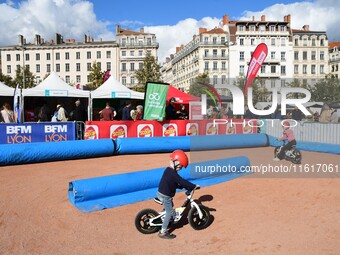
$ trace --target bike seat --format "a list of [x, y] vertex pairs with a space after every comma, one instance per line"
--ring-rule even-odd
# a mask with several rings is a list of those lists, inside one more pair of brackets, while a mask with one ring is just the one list
[[157, 197], [156, 196], [153, 200], [157, 203], [161, 205], [163, 205], [162, 201], [159, 201], [161, 200]]

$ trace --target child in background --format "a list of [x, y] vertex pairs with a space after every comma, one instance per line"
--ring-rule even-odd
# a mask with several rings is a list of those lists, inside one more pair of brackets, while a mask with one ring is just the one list
[[290, 124], [288, 121], [284, 121], [283, 124], [283, 133], [282, 137], [277, 140], [281, 141], [286, 140], [288, 141], [288, 143], [284, 145], [278, 154], [273, 160], [275, 161], [279, 161], [283, 159], [286, 151], [291, 149], [293, 145], [296, 145], [296, 142], [293, 130], [290, 129]]

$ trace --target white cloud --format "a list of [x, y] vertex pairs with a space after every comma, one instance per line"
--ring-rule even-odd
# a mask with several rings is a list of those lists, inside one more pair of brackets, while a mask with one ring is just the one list
[[60, 33], [65, 39], [69, 38], [73, 38], [78, 41], [83, 39], [84, 33], [96, 38], [102, 38], [105, 40], [114, 40], [114, 33], [108, 30], [109, 23], [98, 21], [93, 9], [93, 4], [88, 1], [58, 0], [29, 0], [22, 2], [17, 7], [10, 1], [0, 5], [0, 13], [5, 14], [0, 16], [0, 35], [0, 45], [14, 45], [18, 44], [18, 35], [23, 34], [27, 42], [34, 42], [34, 34], [39, 34], [46, 40], [55, 39], [55, 34]]
[[158, 54], [159, 62], [162, 63], [165, 61], [165, 58], [176, 52], [176, 48], [182, 44], [186, 44], [193, 39], [193, 35], [198, 34], [200, 27], [211, 29], [219, 25], [220, 19], [216, 18], [206, 17], [198, 21], [194, 19], [190, 18], [180, 21], [176, 25], [172, 26], [150, 26], [145, 27], [145, 32], [154, 33], [156, 36], [159, 43], [159, 47]]

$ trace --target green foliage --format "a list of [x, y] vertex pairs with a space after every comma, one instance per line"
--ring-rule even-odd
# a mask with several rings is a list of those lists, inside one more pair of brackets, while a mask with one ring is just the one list
[[[310, 85], [306, 84], [308, 83], [303, 83], [300, 79], [295, 78], [292, 82], [288, 83], [287, 82], [287, 87], [296, 88], [302, 88], [306, 89], [310, 91], [311, 89]], [[287, 98], [291, 98], [296, 99], [301, 97], [305, 97], [305, 95], [300, 93], [289, 93], [287, 96]]]
[[[265, 79], [257, 77], [257, 78], [254, 79], [251, 85], [253, 97], [252, 95], [253, 106], [254, 105], [258, 102], [263, 102], [268, 100], [268, 98], [269, 92], [265, 86]], [[244, 90], [246, 82], [246, 77], [242, 75], [243, 76], [238, 77], [234, 82], [234, 86], [235, 86], [239, 87], [244, 93]], [[245, 104], [247, 104], [248, 100], [248, 98], [246, 94], [245, 96]]]
[[[20, 84], [18, 85], [22, 88], [31, 88], [35, 87], [36, 79], [35, 75], [31, 72], [30, 73], [29, 69], [26, 67], [23, 73], [23, 67], [20, 67], [20, 68], [16, 70], [16, 76], [14, 80], [16, 87], [16, 84]], [[23, 83], [23, 74], [25, 74], [25, 86]]]
[[136, 77], [138, 83], [136, 87], [134, 89], [138, 91], [143, 92], [145, 91], [145, 88], [146, 82], [162, 82], [160, 69], [160, 65], [157, 64], [155, 57], [150, 54], [146, 54], [146, 56], [143, 61], [143, 65], [142, 69], [136, 70], [135, 73], [135, 79]]
[[190, 86], [189, 89], [189, 94], [191, 95], [200, 97], [201, 95], [206, 93], [205, 91], [207, 88], [201, 84], [209, 84], [209, 80], [208, 73], [204, 73], [198, 75]]
[[340, 79], [336, 77], [333, 75], [328, 75], [323, 79], [322, 79], [314, 85], [311, 89], [311, 101], [332, 102], [340, 102]]
[[104, 74], [101, 70], [101, 68], [97, 65], [96, 60], [91, 67], [91, 71], [89, 74], [89, 79], [90, 83], [87, 84], [87, 86], [92, 88], [93, 90], [99, 87], [103, 84], [104, 78]]
[[2, 74], [1, 72], [0, 75], [0, 81], [6, 85], [10, 87], [16, 87], [16, 83], [15, 82], [12, 78], [11, 76]]

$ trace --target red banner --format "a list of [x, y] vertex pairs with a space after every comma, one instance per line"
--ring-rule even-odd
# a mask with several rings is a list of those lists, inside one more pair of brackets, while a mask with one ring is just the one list
[[246, 79], [246, 83], [244, 91], [244, 95], [246, 95], [249, 87], [250, 87], [258, 72], [266, 57], [268, 53], [268, 49], [266, 44], [262, 43], [258, 45], [255, 50], [250, 61], [247, 73]]

